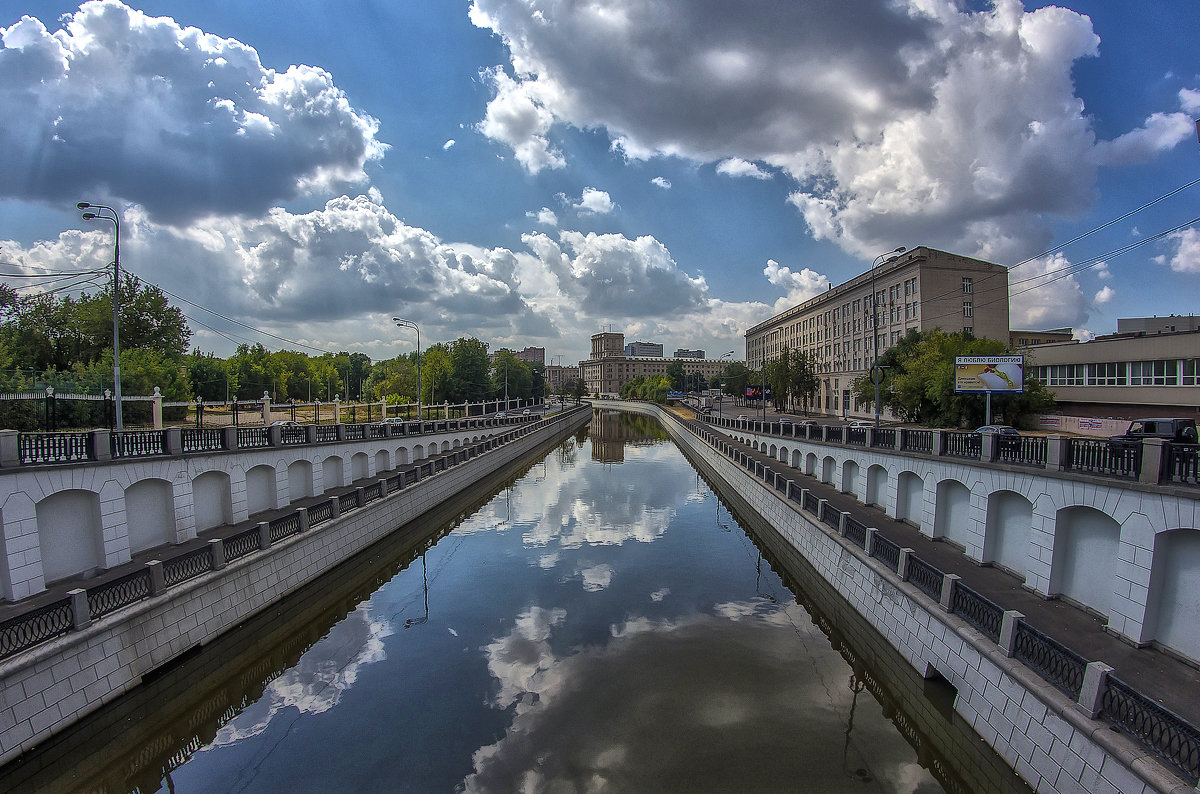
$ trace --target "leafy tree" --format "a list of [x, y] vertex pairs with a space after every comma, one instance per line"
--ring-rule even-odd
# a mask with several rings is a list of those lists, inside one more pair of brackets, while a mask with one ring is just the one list
[[450, 344], [451, 375], [447, 397], [451, 402], [481, 402], [491, 395], [492, 385], [489, 375], [489, 364], [486, 344], [477, 339], [461, 337]]
[[670, 384], [672, 390], [680, 391], [684, 391], [686, 387], [685, 377], [686, 377], [682, 361], [674, 360], [666, 366], [666, 376]]
[[[911, 331], [880, 357], [879, 362], [885, 374], [880, 385], [880, 404], [904, 421], [933, 426], [971, 427], [983, 424], [986, 415], [985, 400], [979, 395], [954, 393], [954, 360], [956, 356], [1000, 355], [1006, 353], [1005, 344], [999, 341], [936, 329], [926, 332]], [[1016, 395], [992, 395], [993, 419], [1000, 417], [1013, 426], [1029, 425], [1033, 416], [1051, 409], [1054, 403], [1053, 395], [1036, 379], [1026, 379], [1024, 393]], [[856, 380], [852, 387], [860, 404], [874, 405], [874, 385], [868, 376]]]
[[798, 350], [793, 352], [791, 360], [789, 391], [792, 400], [801, 402], [803, 413], [808, 414], [810, 405], [815, 399], [820, 386], [820, 379], [812, 362], [803, 351]]
[[458, 402], [452, 397], [455, 378], [452, 349], [442, 342], [426, 349], [422, 355], [422, 370], [421, 374], [422, 402], [429, 404], [439, 404], [445, 401]]
[[501, 350], [496, 353], [492, 366], [493, 393], [494, 397], [503, 397], [506, 393], [512, 398], [528, 398], [532, 396], [533, 374], [529, 363], [519, 359], [509, 350]]

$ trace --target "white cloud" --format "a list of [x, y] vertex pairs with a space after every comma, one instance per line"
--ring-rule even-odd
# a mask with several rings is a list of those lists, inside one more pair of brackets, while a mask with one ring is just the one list
[[608, 214], [614, 209], [614, 205], [609, 194], [605, 191], [590, 187], [586, 187], [583, 191], [580, 201], [571, 206], [581, 215], [591, 215]]
[[1094, 295], [1094, 303], [1098, 305], [1103, 305], [1111, 302], [1116, 297], [1116, 291], [1111, 287], [1106, 285]]
[[1010, 327], [1026, 329], [1043, 329], [1081, 326], [1089, 318], [1089, 304], [1075, 275], [1067, 275], [1072, 265], [1062, 254], [1055, 254], [1047, 258], [1031, 261], [1010, 273]]
[[541, 95], [543, 85], [535, 81], [514, 81], [499, 66], [484, 71], [483, 78], [495, 87], [496, 95], [488, 105], [485, 117], [476, 127], [479, 132], [510, 147], [519, 163], [529, 172], [535, 174], [544, 169], [556, 169], [564, 167], [566, 162], [561, 152], [551, 145], [547, 136], [554, 118]]
[[1096, 337], [1095, 333], [1087, 329], [1077, 328], [1072, 330], [1072, 337], [1075, 341], [1082, 342], [1088, 342], [1092, 340]]
[[764, 171], [756, 164], [740, 158], [735, 157], [721, 161], [716, 168], [717, 173], [736, 178], [747, 177], [762, 180], [770, 180], [773, 175], [769, 172]]
[[787, 295], [775, 304], [778, 312], [786, 308], [803, 302], [829, 289], [829, 278], [806, 267], [797, 273], [773, 260], [768, 260], [763, 272], [770, 283], [783, 288], [787, 291]]
[[1200, 90], [1190, 89], [1181, 89], [1179, 93], [1180, 105], [1184, 112], [1194, 115], [1200, 114]]
[[558, 225], [558, 219], [556, 213], [548, 207], [543, 207], [536, 212], [530, 211], [526, 211], [526, 217], [534, 218], [540, 224], [554, 227]]
[[672, 183], [666, 177], [658, 176], [650, 180], [652, 184], [663, 189], [671, 189]]
[[204, 216], [260, 214], [279, 201], [364, 181], [366, 162], [382, 157], [387, 147], [376, 139], [378, 121], [354, 109], [328, 73], [316, 67], [292, 65], [283, 71], [265, 67], [252, 47], [145, 14], [113, 0], [84, 3], [76, 13], [64, 17], [63, 29], [51, 34], [41, 21], [27, 16], [0, 32], [0, 104], [7, 118], [0, 132], [0, 195], [67, 205], [87, 196], [90, 200], [135, 202], [147, 207], [157, 221], [181, 225]]
[[[784, 172], [796, 184], [790, 198], [815, 238], [832, 240], [849, 252], [866, 256], [909, 239], [995, 261], [1015, 261], [1048, 247], [1051, 218], [1076, 215], [1090, 207], [1098, 166], [1150, 156], [1181, 141], [1186, 121], [1180, 114], [1153, 114], [1141, 128], [1099, 144], [1071, 76], [1078, 60], [1099, 55], [1099, 41], [1087, 16], [1054, 5], [1027, 11], [1018, 0], [999, 0], [980, 11], [968, 11], [952, 0], [851, 0], [836, 4], [680, 4], [627, 0], [615, 6], [586, 3], [555, 5], [555, 13], [537, 14], [526, 0], [472, 0], [471, 20], [501, 36], [510, 50], [514, 79], [498, 88], [492, 105], [506, 107], [518, 91], [530, 92], [530, 104], [546, 114], [521, 137], [510, 128], [494, 137], [519, 151], [521, 146], [541, 147], [554, 123], [604, 130], [626, 157], [680, 156], [741, 173], [751, 162]], [[1184, 92], [1180, 102], [1194, 107], [1195, 92]]]
[[1166, 238], [1167, 244], [1174, 249], [1168, 256], [1157, 257], [1156, 261], [1169, 265], [1172, 271], [1182, 273], [1200, 273], [1200, 230], [1195, 227], [1191, 227], [1171, 234]]
[[448, 150], [453, 147], [456, 143], [455, 139], [448, 139], [442, 146], [443, 150]]

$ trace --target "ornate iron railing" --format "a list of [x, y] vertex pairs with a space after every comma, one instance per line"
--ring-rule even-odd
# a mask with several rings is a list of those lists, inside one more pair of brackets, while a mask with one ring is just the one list
[[871, 447], [876, 448], [895, 449], [896, 443], [896, 436], [897, 430], [894, 428], [875, 428], [871, 438]]
[[349, 510], [359, 507], [357, 491], [352, 491], [338, 495], [339, 508], [341, 512], [345, 512]]
[[825, 428], [825, 440], [831, 442], [841, 443], [843, 438], [843, 427], [839, 425], [827, 425]]
[[85, 431], [75, 433], [21, 433], [18, 437], [18, 453], [22, 464], [33, 464], [88, 461], [93, 458], [90, 448], [90, 434]]
[[1200, 777], [1200, 731], [1185, 720], [1114, 676], [1108, 675], [1101, 701], [1101, 714], [1145, 746], [1161, 755], [1182, 773], [1193, 786]]
[[360, 424], [353, 424], [349, 425], [344, 425], [344, 440], [364, 440], [366, 435], [365, 430], [365, 426]]
[[237, 430], [237, 445], [239, 449], [270, 447], [269, 432], [267, 427], [239, 427]]
[[982, 448], [982, 439], [980, 434], [972, 432], [943, 431], [945, 440], [944, 455], [952, 457], [978, 460], [981, 456]]
[[866, 447], [867, 443], [867, 438], [868, 432], [867, 428], [857, 427], [847, 427], [845, 430], [845, 443], [849, 445]]
[[951, 596], [951, 611], [965, 620], [994, 642], [999, 642], [1003, 615], [1003, 610], [993, 602], [977, 592], [957, 581]]
[[258, 527], [254, 527], [226, 538], [223, 543], [225, 562], [231, 562], [246, 556], [260, 549], [260, 535]]
[[164, 431], [160, 430], [136, 431], [114, 432], [110, 434], [110, 452], [113, 458], [139, 457], [165, 454]]
[[943, 572], [916, 556], [908, 556], [907, 580], [935, 601], [940, 601], [944, 579]]
[[366, 487], [363, 492], [364, 503], [368, 503], [379, 499], [383, 497], [381, 483], [377, 482]]
[[164, 561], [163, 568], [164, 583], [168, 586], [172, 586], [193, 577], [212, 570], [212, 557], [211, 550], [207, 547], [203, 547], [181, 556], [170, 560]]
[[1068, 442], [1070, 450], [1068, 466], [1071, 470], [1105, 474], [1116, 477], [1135, 478], [1140, 476], [1142, 460], [1142, 445], [1140, 441], [1128, 442], [1078, 438], [1070, 438]]
[[[274, 519], [269, 523], [269, 534], [272, 542], [276, 542], [292, 535], [299, 533], [301, 530], [301, 517], [298, 512], [294, 512]], [[311, 508], [309, 512], [311, 522]]]
[[1035, 629], [1022, 620], [1017, 627], [1014, 648], [1014, 657], [1026, 664], [1045, 679], [1073, 699], [1078, 699], [1087, 663], [1082, 657], [1047, 635]]
[[806, 491], [803, 495], [802, 509], [807, 512], [816, 515], [820, 507], [820, 500], [810, 491]]
[[312, 527], [331, 519], [333, 515], [333, 501], [331, 499], [308, 507], [309, 526]]
[[0, 624], [0, 659], [6, 658], [36, 645], [67, 633], [71, 630], [73, 624], [70, 598], [65, 598], [42, 606], [34, 610], [11, 618]]
[[281, 427], [281, 443], [286, 446], [299, 445], [307, 443], [307, 428], [301, 425], [285, 425]]
[[874, 538], [871, 551], [871, 557], [879, 560], [889, 567], [893, 571], [898, 570], [901, 546], [882, 535], [877, 533]]
[[333, 442], [338, 440], [337, 429], [338, 425], [318, 425], [316, 429], [316, 440], [320, 443], [324, 443]]
[[841, 513], [833, 507], [827, 502], [821, 507], [819, 519], [828, 526], [836, 530], [840, 529]]
[[932, 454], [933, 448], [934, 430], [901, 428], [901, 451]]
[[184, 453], [219, 451], [223, 449], [224, 439], [224, 432], [218, 428], [184, 428], [181, 433], [182, 449]]
[[1047, 459], [1047, 440], [1045, 436], [1009, 435], [996, 434], [996, 460], [1006, 463], [1044, 467]]
[[845, 537], [860, 548], [865, 548], [867, 533], [867, 527], [860, 521], [851, 516], [846, 515], [846, 533]]
[[92, 588], [88, 588], [86, 593], [89, 613], [92, 618], [100, 618], [123, 607], [137, 602], [149, 596], [151, 589], [150, 570], [142, 569]]
[[1169, 443], [1165, 452], [1165, 463], [1162, 480], [1170, 482], [1191, 485], [1200, 485], [1200, 446], [1189, 444], [1183, 444]]

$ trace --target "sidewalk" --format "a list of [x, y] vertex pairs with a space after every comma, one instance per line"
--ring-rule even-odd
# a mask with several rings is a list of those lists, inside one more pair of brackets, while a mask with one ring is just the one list
[[719, 434], [751, 458], [777, 470], [783, 469], [801, 487], [806, 488], [838, 510], [846, 512], [900, 546], [913, 549], [915, 554], [944, 572], [960, 575], [962, 582], [1007, 610], [1016, 610], [1024, 614], [1027, 622], [1090, 661], [1101, 661], [1114, 668], [1112, 674], [1138, 689], [1195, 726], [1200, 726], [1200, 670], [1154, 648], [1138, 648], [1104, 631], [1106, 619], [1060, 599], [1045, 599], [1024, 587], [1022, 582], [1013, 575], [994, 567], [975, 564], [951, 544], [927, 538], [915, 527], [888, 517], [879, 507], [862, 505], [853, 495], [839, 492], [836, 488], [736, 441], [711, 425], [689, 418], [685, 424]]

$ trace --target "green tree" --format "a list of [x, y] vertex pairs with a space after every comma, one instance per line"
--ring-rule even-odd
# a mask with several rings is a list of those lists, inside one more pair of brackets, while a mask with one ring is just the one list
[[453, 364], [453, 353], [452, 348], [443, 343], [438, 343], [426, 349], [422, 356], [421, 386], [422, 390], [422, 402], [429, 404], [439, 404], [443, 402], [458, 402], [454, 389], [455, 374]]
[[447, 397], [452, 402], [480, 402], [491, 396], [492, 384], [489, 375], [489, 364], [486, 344], [477, 339], [460, 337], [450, 344], [450, 358], [452, 370]]
[[686, 377], [682, 361], [674, 360], [666, 366], [666, 378], [667, 378], [672, 390], [680, 391], [684, 391], [686, 387], [685, 377]]
[[[983, 395], [954, 393], [954, 360], [956, 356], [1001, 355], [1006, 353], [1006, 345], [999, 341], [935, 329], [927, 332], [911, 331], [878, 359], [885, 375], [880, 383], [880, 404], [903, 421], [932, 426], [972, 427], [982, 424], [987, 414]], [[1032, 425], [1032, 416], [1050, 410], [1055, 402], [1053, 396], [1037, 379], [1026, 379], [1024, 392], [1016, 395], [994, 395], [992, 400], [993, 416], [1015, 426]], [[874, 385], [868, 376], [856, 380], [852, 387], [860, 404], [874, 405]]]

